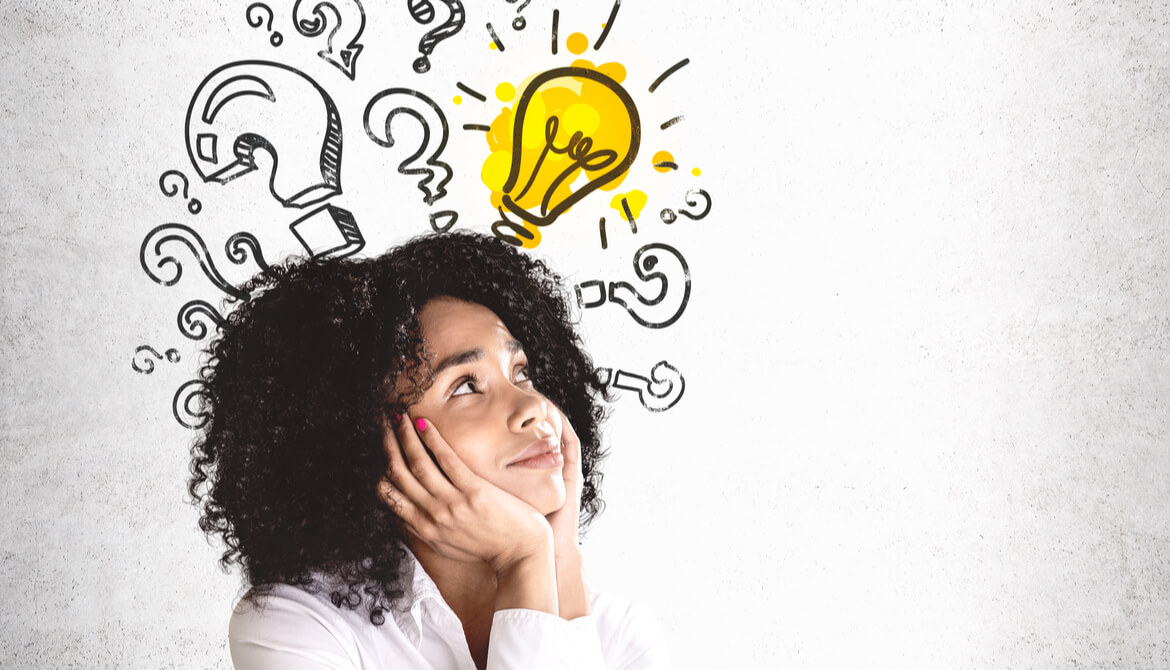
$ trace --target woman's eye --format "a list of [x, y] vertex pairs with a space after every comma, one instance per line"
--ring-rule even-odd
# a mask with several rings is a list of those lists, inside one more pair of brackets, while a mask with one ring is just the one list
[[516, 374], [516, 382], [528, 382], [532, 380], [529, 375], [529, 371], [527, 366], [523, 366], [525, 367], [520, 368]]
[[475, 382], [472, 378], [467, 378], [457, 385], [451, 394], [452, 397], [476, 393], [477, 391], [477, 387]]

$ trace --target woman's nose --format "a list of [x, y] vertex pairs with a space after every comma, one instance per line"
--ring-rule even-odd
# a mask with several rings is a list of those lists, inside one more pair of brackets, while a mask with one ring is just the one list
[[535, 422], [539, 422], [545, 419], [548, 414], [549, 403], [543, 395], [534, 390], [514, 387], [514, 403], [509, 420], [509, 428], [514, 432], [520, 432], [528, 428]]

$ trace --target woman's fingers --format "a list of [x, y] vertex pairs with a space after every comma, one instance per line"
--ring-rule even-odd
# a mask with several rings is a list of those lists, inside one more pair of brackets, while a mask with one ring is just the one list
[[[392, 481], [406, 498], [417, 501], [424, 501], [432, 497], [411, 471], [406, 462], [396, 428], [383, 423], [383, 445], [389, 464], [388, 472], [389, 480], [385, 482], [388, 486]], [[390, 501], [383, 497], [385, 503]], [[397, 418], [401, 423], [401, 415]]]
[[432, 496], [440, 498], [448, 498], [457, 491], [444, 474], [431, 459], [420, 436], [419, 432], [428, 432], [428, 441], [435, 441], [434, 436], [438, 433], [423, 417], [416, 420], [404, 412], [398, 424], [396, 434], [404, 453], [409, 474]]
[[435, 427], [424, 419], [419, 419], [415, 426], [425, 438], [426, 445], [430, 449], [448, 481], [461, 491], [469, 491], [484, 481], [478, 475], [474, 474], [444, 439]]

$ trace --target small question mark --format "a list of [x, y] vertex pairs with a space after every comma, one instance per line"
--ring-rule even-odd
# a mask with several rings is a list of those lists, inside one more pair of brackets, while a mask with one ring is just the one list
[[[465, 21], [465, 12], [461, 0], [437, 0], [449, 9], [450, 14], [447, 20], [435, 28], [424, 34], [419, 43], [420, 57], [414, 61], [413, 66], [414, 71], [421, 74], [429, 71], [431, 67], [429, 56], [440, 42], [453, 36], [461, 30]], [[435, 19], [436, 14], [435, 3], [431, 0], [408, 0], [408, 9], [412, 18], [421, 25], [427, 25]]]
[[[248, 6], [246, 13], [246, 20], [251, 27], [256, 28], [263, 26], [267, 31], [272, 33], [269, 41], [273, 47], [279, 47], [283, 42], [283, 37], [281, 33], [272, 31], [272, 24], [274, 16], [273, 11], [268, 6], [261, 2], [255, 2]], [[267, 12], [267, 18], [262, 17], [264, 12]]]
[[[665, 328], [675, 323], [686, 309], [691, 291], [691, 279], [688, 265], [680, 253], [671, 246], [661, 243], [652, 243], [644, 246], [636, 252], [633, 263], [635, 273], [643, 282], [659, 282], [660, 288], [656, 296], [645, 297], [629, 283], [620, 281], [610, 282], [607, 293], [605, 282], [598, 280], [591, 280], [579, 283], [575, 288], [578, 305], [585, 309], [603, 306], [607, 301], [622, 306], [638, 324], [648, 328]], [[658, 267], [660, 261], [665, 259], [671, 268], [670, 274], [677, 284], [681, 278], [683, 285], [682, 291], [671, 290], [671, 278]], [[593, 294], [587, 298], [586, 292]]]
[[[152, 347], [144, 344], [137, 348], [132, 358], [132, 369], [139, 373], [149, 375], [155, 370], [155, 360], [163, 360], [164, 356]], [[167, 350], [165, 356], [168, 361], [172, 363], [178, 363], [181, 359], [179, 352], [173, 348]]]
[[[404, 114], [417, 120], [422, 128], [422, 139], [418, 149], [399, 164], [399, 173], [407, 175], [422, 175], [418, 185], [424, 196], [424, 202], [430, 206], [447, 194], [445, 187], [453, 175], [450, 165], [439, 160], [448, 140], [449, 128], [444, 114], [435, 102], [423, 93], [405, 88], [390, 88], [378, 93], [369, 101], [364, 114], [365, 131], [372, 141], [387, 148], [396, 146], [390, 127], [395, 117]], [[414, 164], [426, 154], [424, 166], [418, 167]], [[430, 182], [443, 175], [433, 187]]]
[[[526, 26], [526, 19], [519, 14], [530, 4], [531, 0], [523, 0], [523, 3], [517, 8], [516, 12], [518, 16], [512, 20], [512, 28], [517, 31], [523, 30]], [[521, 0], [504, 0], [510, 4], [515, 4]]]
[[[703, 189], [692, 189], [687, 191], [685, 199], [687, 204], [692, 207], [698, 207], [698, 201], [691, 199], [695, 196], [701, 196], [705, 201], [702, 211], [695, 213], [679, 208], [678, 213], [692, 220], [699, 220], [704, 218], [710, 213], [712, 205], [712, 200], [709, 194]], [[666, 208], [661, 211], [660, 216], [661, 220], [667, 224], [673, 224], [678, 218], [673, 210]]]
[[[637, 392], [640, 403], [649, 411], [657, 413], [665, 411], [677, 404], [685, 390], [685, 380], [679, 370], [665, 360], [654, 364], [648, 377], [620, 369], [615, 371], [609, 368], [597, 368], [598, 380], [606, 387]], [[611, 395], [606, 393], [606, 399], [612, 401]]]
[[[196, 215], [200, 213], [202, 208], [202, 204], [198, 199], [192, 198], [188, 199], [188, 189], [189, 183], [187, 177], [181, 172], [177, 170], [170, 170], [165, 172], [160, 176], [159, 183], [160, 189], [165, 196], [169, 197], [173, 197], [181, 191], [183, 199], [188, 200], [187, 208], [192, 215]], [[168, 177], [176, 177], [179, 183], [167, 183]]]
[[[294, 25], [301, 34], [307, 37], [316, 37], [322, 35], [330, 22], [325, 10], [330, 10], [334, 17], [333, 26], [326, 39], [326, 48], [319, 51], [318, 56], [336, 67], [352, 81], [356, 77], [356, 61], [364, 46], [359, 41], [366, 25], [366, 16], [362, 4], [357, 0], [338, 0], [317, 2], [308, 14], [305, 10], [304, 0], [298, 0], [293, 8]], [[346, 47], [336, 50], [334, 44], [339, 32], [344, 27], [349, 29], [341, 34]]]

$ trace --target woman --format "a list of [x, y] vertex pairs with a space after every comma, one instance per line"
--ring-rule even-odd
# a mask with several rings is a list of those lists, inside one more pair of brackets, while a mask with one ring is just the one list
[[572, 327], [559, 278], [542, 263], [491, 237], [456, 233], [418, 238], [373, 260], [290, 263], [246, 287], [253, 297], [233, 311], [204, 371], [209, 420], [194, 448], [190, 492], [202, 505], [201, 529], [224, 540], [223, 567], [238, 563], [251, 587], [232, 615], [229, 638], [235, 668], [664, 668], [664, 649], [653, 622], [632, 605], [586, 588], [576, 534], [600, 511], [599, 383]]

